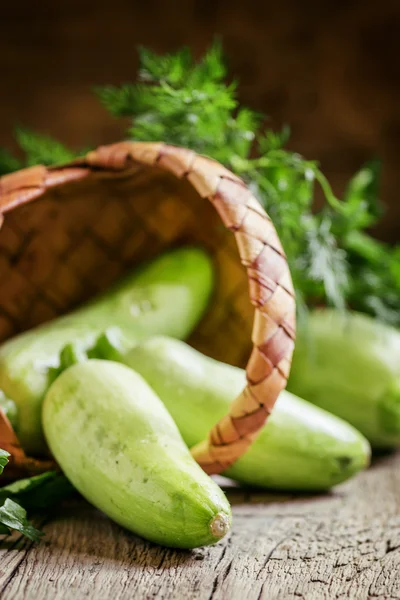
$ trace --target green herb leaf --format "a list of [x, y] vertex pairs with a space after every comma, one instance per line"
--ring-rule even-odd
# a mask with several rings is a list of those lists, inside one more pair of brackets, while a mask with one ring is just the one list
[[381, 170], [381, 162], [376, 159], [368, 162], [355, 174], [348, 184], [344, 196], [344, 201], [347, 206], [347, 215], [354, 218], [351, 221], [351, 227], [361, 229], [376, 223], [378, 219], [382, 216], [383, 211], [382, 207], [378, 201]]
[[10, 455], [8, 452], [2, 449], [0, 449], [0, 474], [2, 473], [5, 467], [8, 463], [8, 458]]
[[60, 374], [71, 366], [78, 363], [86, 361], [88, 357], [85, 351], [81, 347], [77, 347], [74, 343], [68, 343], [61, 349], [60, 356], [59, 365], [55, 367], [50, 367], [48, 370], [48, 379], [49, 385], [55, 381], [55, 380]]
[[2, 176], [22, 168], [23, 164], [16, 158], [4, 148], [0, 148], [0, 176]]
[[270, 214], [281, 238], [292, 272], [299, 304], [325, 302], [341, 307], [345, 306], [348, 275], [346, 254], [338, 245], [333, 232], [334, 221], [327, 214], [313, 215], [314, 189], [316, 181], [322, 186], [329, 205], [345, 219], [344, 207], [334, 196], [327, 181], [314, 162], [305, 160], [299, 155], [284, 149], [290, 133], [287, 126], [280, 132], [260, 129], [262, 116], [245, 107], [239, 107], [236, 97], [236, 83], [225, 83], [226, 72], [220, 44], [214, 44], [202, 60], [196, 63], [187, 50], [160, 57], [147, 50], [141, 50], [141, 65], [138, 84], [126, 84], [118, 88], [106, 88], [98, 90], [99, 98], [114, 115], [132, 116], [132, 126], [129, 132], [132, 137], [144, 141], [163, 140], [173, 144], [182, 145], [209, 156], [225, 164], [243, 177]]
[[21, 148], [26, 153], [26, 165], [30, 166], [38, 164], [49, 165], [60, 164], [71, 161], [76, 156], [72, 151], [56, 140], [48, 136], [37, 134], [26, 128], [18, 127], [15, 132], [16, 138]]
[[27, 514], [25, 509], [11, 499], [6, 499], [2, 507], [0, 505], [0, 533], [10, 534], [10, 530], [15, 530], [20, 532], [31, 540], [34, 541], [39, 541], [43, 533], [34, 527], [27, 519]]
[[119, 328], [113, 327], [108, 329], [97, 337], [92, 347], [87, 350], [87, 357], [90, 358], [110, 360], [121, 362], [125, 350], [122, 340], [122, 334]]
[[[337, 199], [317, 163], [285, 148], [290, 133], [288, 126], [277, 132], [264, 127], [265, 118], [254, 111], [237, 103], [237, 82], [228, 80], [221, 45], [216, 41], [200, 61], [195, 61], [189, 49], [185, 48], [177, 52], [160, 56], [145, 48], [139, 49], [140, 65], [137, 81], [117, 86], [100, 87], [96, 91], [101, 102], [114, 117], [131, 117], [128, 136], [141, 141], [161, 141], [186, 147], [220, 161], [243, 178], [269, 213], [277, 229], [287, 256], [296, 291], [299, 316], [305, 315], [307, 307], [328, 303], [339, 308], [348, 307], [372, 314], [389, 323], [400, 326], [400, 250], [373, 239], [366, 230], [379, 220], [383, 210], [378, 200], [381, 166], [377, 159], [370, 161], [357, 172], [349, 183], [342, 200]], [[39, 136], [25, 129], [17, 131], [19, 143], [27, 154], [27, 164], [41, 163], [50, 164], [70, 160], [75, 155], [56, 141], [44, 136]], [[0, 153], [0, 168], [5, 172], [18, 164], [12, 156]], [[317, 185], [321, 188], [326, 203], [320, 211], [315, 211], [314, 198]]]
[[51, 471], [29, 478], [16, 481], [4, 487], [0, 488], [0, 503], [4, 502], [7, 498], [17, 502], [29, 511], [46, 510], [55, 506], [75, 493], [75, 489], [65, 476], [61, 473], [54, 471]]
[[[47, 511], [55, 507], [62, 501], [72, 496], [76, 491], [63, 474], [55, 471], [50, 471], [39, 475], [14, 482], [0, 489], [0, 534], [9, 534], [11, 529], [18, 530], [33, 541], [38, 541], [43, 534], [34, 527], [27, 519], [27, 511]], [[0, 461], [2, 451], [0, 451]]]

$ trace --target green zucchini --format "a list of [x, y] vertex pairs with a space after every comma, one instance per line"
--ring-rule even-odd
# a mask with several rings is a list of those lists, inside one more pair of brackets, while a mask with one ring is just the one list
[[364, 434], [375, 448], [388, 448], [400, 445], [400, 332], [379, 322], [370, 316], [350, 312], [343, 313], [330, 309], [322, 309], [310, 314], [304, 327], [299, 328], [288, 388], [294, 393], [305, 397], [311, 402], [337, 415], [351, 423]]
[[62, 373], [50, 387], [43, 404], [43, 426], [48, 444], [55, 458], [70, 481], [85, 498], [122, 526], [156, 543], [181, 548], [191, 548], [215, 543], [228, 532], [231, 522], [231, 510], [225, 495], [213, 480], [204, 473], [191, 456], [172, 418], [161, 401], [142, 378], [124, 365], [112, 361], [91, 360], [72, 366]]
[[[247, 452], [224, 474], [244, 483], [270, 488], [311, 491], [327, 489], [349, 478], [368, 464], [370, 452], [369, 444], [361, 434], [346, 422], [287, 392], [282, 392], [272, 414], [263, 430]], [[245, 371], [219, 362], [201, 354], [183, 342], [163, 337], [156, 337], [148, 340], [129, 351], [122, 359], [124, 363], [143, 376], [163, 402], [176, 422], [185, 442], [191, 447], [205, 438], [213, 425], [226, 413], [230, 402], [239, 394], [246, 382]]]
[[76, 352], [83, 352], [105, 328], [116, 326], [123, 332], [122, 342], [127, 348], [153, 334], [162, 333], [179, 338], [188, 336], [204, 312], [213, 287], [213, 271], [210, 259], [203, 251], [195, 248], [182, 248], [163, 255], [131, 275], [116, 287], [84, 308], [20, 335], [4, 343], [0, 349], [0, 389], [15, 402], [18, 410], [18, 435], [24, 449], [28, 454], [39, 455], [46, 451], [40, 419], [41, 403], [52, 378], [52, 369], [57, 368], [61, 349], [68, 343], [72, 341]]

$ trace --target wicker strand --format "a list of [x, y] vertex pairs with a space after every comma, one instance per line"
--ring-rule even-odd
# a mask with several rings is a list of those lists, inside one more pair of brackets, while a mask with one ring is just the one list
[[[223, 471], [245, 452], [265, 423], [281, 390], [285, 387], [290, 368], [295, 336], [295, 301], [293, 287], [285, 255], [271, 220], [241, 179], [217, 162], [188, 150], [159, 143], [122, 142], [89, 152], [86, 158], [60, 168], [35, 167], [0, 178], [0, 210], [4, 212], [40, 196], [49, 188], [70, 181], [86, 177], [92, 168], [107, 171], [124, 171], [136, 164], [164, 169], [181, 178], [187, 179], [201, 197], [210, 200], [224, 224], [235, 236], [242, 264], [247, 269], [250, 299], [255, 308], [252, 337], [253, 349], [246, 368], [247, 386], [233, 402], [228, 414], [213, 427], [207, 439], [191, 449], [193, 456], [207, 473], [218, 473]], [[5, 431], [0, 418], [0, 445]]]
[[39, 460], [26, 456], [10, 423], [6, 415], [0, 408], [0, 448], [10, 453], [9, 463], [1, 479], [11, 479], [32, 476], [56, 468], [56, 464], [50, 460]]

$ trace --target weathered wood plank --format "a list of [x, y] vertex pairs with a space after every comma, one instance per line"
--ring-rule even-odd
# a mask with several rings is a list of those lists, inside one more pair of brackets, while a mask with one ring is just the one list
[[359, 600], [380, 599], [400, 599], [400, 455], [379, 459], [370, 470], [330, 494], [315, 496], [284, 496], [230, 488], [228, 492], [234, 511], [234, 525], [231, 537], [216, 546], [191, 552], [168, 550], [148, 543], [124, 531], [83, 501], [68, 504], [56, 518], [50, 518], [44, 525], [47, 540], [35, 546], [15, 535], [0, 544], [0, 597], [4, 600], [50, 599], [65, 600], [84, 598], [125, 600], [130, 598], [172, 600], [183, 598], [198, 600], [281, 600], [349, 598]]

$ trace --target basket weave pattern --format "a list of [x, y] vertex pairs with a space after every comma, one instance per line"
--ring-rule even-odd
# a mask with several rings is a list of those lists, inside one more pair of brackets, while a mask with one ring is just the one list
[[[192, 449], [193, 456], [208, 473], [222, 472], [245, 451], [261, 429], [288, 377], [295, 338], [295, 303], [292, 283], [284, 252], [271, 221], [242, 180], [218, 163], [188, 150], [159, 143], [121, 143], [102, 147], [70, 165], [51, 168], [37, 166], [0, 178], [0, 219], [5, 214], [3, 228], [0, 234], [0, 273], [5, 284], [0, 303], [0, 340], [61, 314], [109, 285], [131, 265], [152, 257], [176, 243], [190, 242], [205, 246], [214, 256], [218, 273], [217, 290], [211, 310], [190, 341], [196, 348], [226, 362], [242, 365], [253, 346], [246, 368], [248, 384], [239, 397], [233, 401], [229, 412], [210, 432], [208, 439]], [[10, 450], [14, 467], [33, 472], [46, 466], [25, 456], [6, 418], [0, 410], [0, 447]], [[238, 248], [242, 266], [237, 259]], [[254, 317], [250, 343], [250, 328]]]

